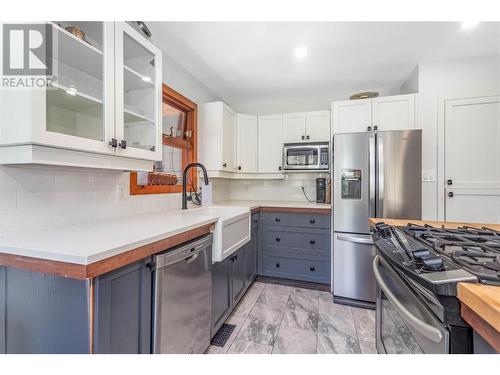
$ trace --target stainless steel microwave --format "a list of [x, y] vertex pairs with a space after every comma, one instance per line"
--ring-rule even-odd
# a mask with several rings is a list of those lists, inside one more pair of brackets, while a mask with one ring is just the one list
[[317, 143], [285, 143], [283, 149], [283, 169], [291, 171], [298, 170], [329, 170], [329, 142], [319, 142]]

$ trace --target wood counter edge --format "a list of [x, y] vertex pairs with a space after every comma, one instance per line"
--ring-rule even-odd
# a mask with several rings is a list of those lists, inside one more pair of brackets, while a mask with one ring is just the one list
[[64, 277], [82, 280], [91, 279], [106, 273], [127, 265], [194, 239], [209, 233], [213, 230], [214, 224], [207, 224], [175, 235], [110, 257], [87, 265], [22, 256], [12, 254], [0, 253], [0, 266], [10, 267], [45, 273]]

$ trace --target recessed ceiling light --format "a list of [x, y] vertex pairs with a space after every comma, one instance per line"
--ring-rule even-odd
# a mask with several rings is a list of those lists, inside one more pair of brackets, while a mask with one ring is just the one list
[[464, 29], [470, 29], [476, 27], [479, 23], [480, 22], [472, 21], [466, 21], [462, 23], [461, 28]]
[[308, 53], [308, 51], [307, 47], [303, 46], [300, 46], [296, 48], [295, 47], [294, 54], [297, 59], [302, 59], [306, 57]]

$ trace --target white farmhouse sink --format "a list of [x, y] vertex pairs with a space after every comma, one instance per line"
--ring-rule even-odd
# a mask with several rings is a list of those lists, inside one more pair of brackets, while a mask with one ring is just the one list
[[218, 262], [223, 260], [232, 254], [249, 241], [251, 236], [251, 215], [249, 209], [210, 206], [186, 210], [188, 214], [198, 214], [206, 216], [218, 216], [218, 220], [215, 224], [212, 258], [212, 262]]

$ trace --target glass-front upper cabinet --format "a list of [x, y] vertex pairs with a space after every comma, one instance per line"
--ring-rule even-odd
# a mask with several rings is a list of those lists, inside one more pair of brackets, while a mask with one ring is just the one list
[[114, 153], [114, 149], [109, 143], [115, 134], [114, 119], [114, 61], [113, 56], [114, 36], [113, 23], [105, 22], [56, 21], [48, 23], [48, 29], [52, 36], [52, 49], [47, 58], [52, 64], [53, 80], [44, 90], [36, 90], [32, 98], [44, 99], [45, 105], [35, 107], [33, 117], [37, 121], [33, 128], [33, 139], [37, 143], [79, 150], [103, 153]]
[[118, 149], [118, 154], [140, 158], [162, 160], [162, 128], [161, 115], [162, 111], [161, 84], [161, 71], [162, 63], [160, 50], [128, 24], [121, 22], [115, 24], [115, 44], [116, 78], [115, 82], [117, 135]]

